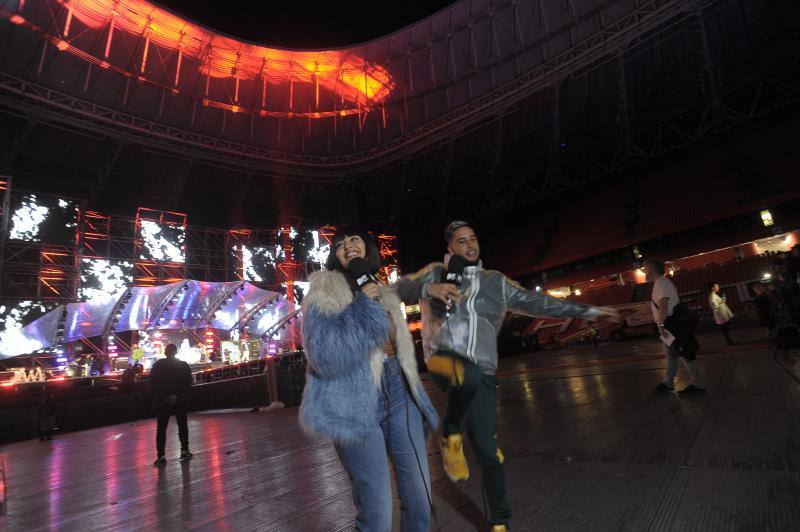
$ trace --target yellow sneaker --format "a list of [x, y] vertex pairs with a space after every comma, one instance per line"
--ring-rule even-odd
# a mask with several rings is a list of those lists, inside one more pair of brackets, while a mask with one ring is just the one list
[[492, 530], [492, 532], [507, 532], [507, 526], [502, 524], [497, 524], [499, 525], [493, 525]]
[[462, 434], [452, 434], [444, 438], [439, 441], [443, 459], [443, 465], [445, 472], [450, 480], [454, 482], [461, 480], [467, 480], [469, 477], [469, 470], [463, 450]]
[[[504, 455], [502, 451], [499, 446], [497, 446], [496, 451], [496, 455], [500, 464], [504, 464]], [[495, 433], [494, 436], [495, 442], [497, 439], [497, 433]]]
[[464, 364], [459, 360], [450, 356], [432, 355], [426, 362], [426, 366], [430, 372], [440, 375], [449, 379], [452, 386], [461, 386], [464, 381]]

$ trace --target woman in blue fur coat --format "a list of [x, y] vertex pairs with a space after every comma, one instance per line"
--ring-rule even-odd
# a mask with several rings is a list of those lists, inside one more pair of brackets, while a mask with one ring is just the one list
[[438, 418], [419, 379], [413, 343], [397, 297], [389, 288], [370, 281], [359, 290], [347, 267], [354, 258], [366, 260], [374, 275], [380, 267], [379, 253], [372, 237], [366, 232], [354, 227], [342, 227], [336, 232], [325, 270], [309, 276], [310, 287], [303, 301], [303, 341], [308, 360], [307, 380], [300, 409], [300, 422], [306, 431], [331, 437], [342, 464], [350, 477], [353, 499], [358, 512], [356, 530], [382, 532], [390, 532], [392, 525], [392, 492], [387, 457], [392, 460], [400, 501], [402, 531], [428, 532], [431, 508], [430, 483], [425, 434], [438, 425]]

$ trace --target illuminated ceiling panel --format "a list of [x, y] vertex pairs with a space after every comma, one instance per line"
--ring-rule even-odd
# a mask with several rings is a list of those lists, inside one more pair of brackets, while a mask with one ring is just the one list
[[[395, 86], [385, 68], [347, 50], [295, 51], [264, 47], [218, 34], [142, 0], [49, 0], [52, 21], [32, 20], [21, 2], [16, 14], [6, 13], [12, 23], [29, 26], [52, 42], [57, 49], [118, 73], [180, 93], [182, 77], [200, 77], [230, 80], [225, 100], [208, 94], [208, 80], [202, 104], [237, 112], [256, 112], [265, 116], [300, 116], [311, 118], [359, 113], [385, 100]], [[275, 87], [289, 85], [288, 110], [278, 110], [267, 104]], [[293, 101], [294, 84], [306, 84], [314, 92], [315, 106]], [[320, 90], [327, 91], [340, 102], [336, 108], [320, 108]], [[118, 40], [126, 40], [125, 54], [114, 52]], [[239, 98], [246, 90], [249, 94], [258, 93], [261, 98]], [[148, 70], [150, 62], [160, 65], [155, 71]], [[91, 39], [81, 39], [88, 32], [98, 37]], [[256, 84], [243, 89], [240, 83]]]
[[[663, 21], [680, 20], [679, 32], [696, 36], [699, 17], [686, 17], [687, 12], [706, 10], [699, 5], [725, 4], [720, 0], [696, 4], [679, 0], [575, 0], [570, 2], [459, 0], [431, 16], [378, 39], [335, 50], [310, 51], [269, 48], [222, 35], [147, 2], [136, 0], [0, 0], [0, 99], [18, 99], [25, 114], [57, 113], [64, 119], [114, 137], [130, 139], [195, 160], [207, 160], [286, 179], [339, 179], [353, 169], [360, 176], [433, 149], [528, 107], [524, 102], [550, 109], [551, 91], [573, 84], [582, 97], [562, 103], [565, 120], [591, 102], [613, 118], [613, 109], [597, 103], [611, 100], [617, 82], [599, 90], [570, 80], [621, 72], [616, 61], [650, 55], [660, 45], [633, 43], [670, 41], [652, 36], [674, 29]], [[523, 123], [538, 126], [539, 117], [521, 112]], [[232, 8], [220, 3], [220, 11]]]

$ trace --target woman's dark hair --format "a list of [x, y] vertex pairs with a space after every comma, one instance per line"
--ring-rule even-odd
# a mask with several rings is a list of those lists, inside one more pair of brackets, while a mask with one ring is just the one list
[[381, 257], [374, 239], [370, 233], [362, 228], [352, 224], [345, 224], [337, 228], [331, 242], [331, 249], [325, 264], [325, 269], [329, 270], [344, 271], [336, 256], [336, 250], [337, 244], [349, 236], [358, 236], [365, 242], [365, 260], [367, 261], [371, 273], [377, 273], [381, 266]]
[[713, 291], [714, 286], [718, 283], [709, 283], [707, 286], [707, 288], [709, 292]]

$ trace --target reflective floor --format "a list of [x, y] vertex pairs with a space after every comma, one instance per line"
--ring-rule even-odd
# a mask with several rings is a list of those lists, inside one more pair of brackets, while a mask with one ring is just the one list
[[[790, 364], [778, 363], [760, 339], [762, 331], [738, 331], [742, 345], [724, 349], [717, 335], [703, 336], [700, 363], [708, 394], [689, 398], [654, 395], [650, 390], [659, 382], [664, 366], [658, 343], [650, 339], [502, 358], [499, 373], [499, 437], [505, 454], [514, 530], [800, 530], [800, 372]], [[354, 515], [348, 481], [329, 442], [306, 437], [298, 427], [295, 408], [253, 413], [239, 410], [190, 414], [190, 436], [194, 460], [179, 464], [176, 426], [170, 425], [167, 467], [154, 469], [154, 420], [58, 435], [52, 442], [27, 441], [0, 447], [5, 477], [5, 515], [0, 516], [0, 530], [237, 530], [333, 531], [353, 529]], [[486, 530], [478, 471], [468, 447], [467, 452], [474, 473], [468, 482], [454, 485], [443, 476], [438, 449], [428, 446], [438, 528], [451, 531]], [[438, 409], [443, 407], [443, 394], [430, 390]], [[681, 369], [677, 388], [685, 385]]]

